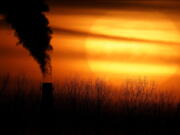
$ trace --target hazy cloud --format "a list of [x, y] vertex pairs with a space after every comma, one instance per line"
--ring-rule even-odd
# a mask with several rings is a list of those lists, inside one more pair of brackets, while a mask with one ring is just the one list
[[93, 33], [82, 31], [80, 31], [69, 29], [53, 27], [54, 28], [52, 28], [55, 33], [65, 34], [77, 36], [84, 37], [89, 37], [87, 36], [94, 38], [100, 38], [112, 40], [124, 41], [133, 42], [148, 43], [163, 45], [171, 45], [180, 46], [180, 43], [176, 42], [169, 42], [165, 41], [153, 40], [144, 39], [132, 38], [126, 37], [116, 36], [106, 35]]
[[152, 10], [157, 9], [165, 10], [168, 9], [175, 10], [179, 10], [180, 5], [180, 1], [176, 0], [60, 0], [62, 1], [56, 0], [47, 0], [47, 2], [53, 5], [65, 6], [67, 7], [69, 6], [74, 7], [91, 8], [101, 8], [126, 9], [137, 9], [141, 10], [154, 9]]

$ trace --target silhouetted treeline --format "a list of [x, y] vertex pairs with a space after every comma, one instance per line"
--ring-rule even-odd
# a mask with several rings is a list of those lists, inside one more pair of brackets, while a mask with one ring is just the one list
[[172, 94], [165, 91], [160, 91], [154, 82], [149, 82], [146, 80], [129, 81], [116, 88], [100, 80], [88, 80], [72, 79], [59, 83], [54, 83], [54, 102], [52, 110], [48, 119], [48, 121], [42, 120], [41, 101], [41, 82], [33, 82], [26, 77], [20, 76], [13, 79], [9, 75], [0, 76], [0, 110], [1, 128], [0, 132], [4, 132], [7, 134], [16, 134], [20, 135], [29, 134], [40, 134], [42, 129], [42, 121], [51, 127], [52, 134], [71, 134], [75, 135], [88, 134], [105, 134], [112, 135], [119, 134], [117, 135], [137, 134], [150, 135], [161, 134], [176, 135], [180, 134], [179, 128], [180, 112], [180, 105], [179, 103]]

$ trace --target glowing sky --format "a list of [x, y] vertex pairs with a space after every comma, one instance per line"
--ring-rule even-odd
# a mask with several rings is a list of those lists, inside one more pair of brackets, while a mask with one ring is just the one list
[[[179, 12], [177, 5], [180, 4], [176, 1], [157, 1], [153, 2], [147, 1], [129, 1], [117, 3], [114, 1], [105, 0], [104, 2], [98, 0], [96, 4], [84, 2], [84, 3], [80, 0], [74, 5], [72, 1], [70, 2], [63, 1], [60, 4], [55, 0], [53, 2], [49, 2], [51, 11], [46, 14], [52, 27], [54, 32], [52, 42], [54, 49], [52, 54], [53, 64], [53, 78], [60, 79], [68, 78], [70, 76], [79, 75], [82, 77], [98, 77], [103, 79], [105, 78], [113, 80], [131, 78], [146, 77], [150, 79], [162, 82], [168, 81], [172, 84], [178, 84], [179, 80], [180, 53], [180, 25], [178, 16]], [[0, 61], [4, 64], [0, 64], [1, 72], [6, 72], [23, 73], [40, 78], [40, 71], [37, 65], [29, 55], [26, 50], [20, 46], [16, 46], [17, 38], [14, 36], [13, 31], [8, 25], [3, 22], [3, 18], [1, 15], [0, 20]]]
[[[177, 60], [179, 59], [179, 42], [180, 37], [177, 29], [174, 23], [170, 20], [163, 13], [155, 12], [122, 12], [124, 11], [118, 12], [110, 12], [100, 19], [97, 20], [91, 28], [92, 32], [111, 37], [107, 39], [105, 38], [92, 38], [88, 39], [87, 44], [88, 56], [94, 60], [90, 60], [90, 65], [94, 71], [98, 70], [99, 71], [119, 73], [130, 76], [132, 75], [145, 76], [170, 76], [176, 72], [178, 68], [179, 64]], [[129, 14], [136, 17], [136, 19], [132, 18], [126, 17], [121, 18], [119, 14], [124, 14]], [[146, 19], [142, 18], [146, 15]], [[152, 18], [152, 14], [154, 15]]]

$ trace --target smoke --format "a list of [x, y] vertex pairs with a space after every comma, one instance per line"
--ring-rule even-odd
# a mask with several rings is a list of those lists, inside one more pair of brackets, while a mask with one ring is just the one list
[[47, 5], [41, 0], [12, 0], [4, 6], [2, 12], [5, 16], [6, 21], [10, 24], [15, 31], [16, 36], [19, 38], [19, 42], [23, 47], [27, 49], [32, 57], [37, 61], [44, 76], [51, 75], [51, 58], [49, 53], [52, 48], [50, 44], [51, 36], [52, 32], [49, 26], [47, 25], [49, 24], [47, 19], [44, 14], [44, 12], [46, 12], [49, 10]]

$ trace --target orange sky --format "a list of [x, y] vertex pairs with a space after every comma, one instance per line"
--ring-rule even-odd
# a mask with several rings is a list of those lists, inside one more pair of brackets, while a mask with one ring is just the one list
[[[174, 85], [174, 87], [178, 87], [180, 70], [179, 71], [180, 61], [180, 33], [179, 20], [176, 12], [170, 12], [146, 10], [141, 11], [136, 9], [132, 10], [100, 9], [92, 8], [91, 10], [82, 8], [53, 7], [50, 12], [46, 14], [50, 22], [50, 26], [52, 27], [54, 32], [52, 40], [52, 44], [54, 49], [52, 53], [53, 78], [62, 80], [70, 76], [89, 77], [93, 77], [112, 81], [123, 80], [130, 78], [136, 79], [137, 78], [144, 77], [165, 84]], [[16, 46], [17, 39], [14, 35], [14, 31], [7, 25], [0, 23], [0, 60], [2, 63], [0, 66], [2, 72], [26, 74], [32, 77], [40, 78], [40, 71], [37, 64], [24, 48], [21, 46]], [[0, 16], [0, 20], [4, 19]]]

